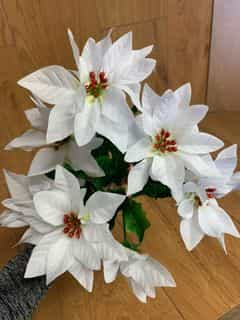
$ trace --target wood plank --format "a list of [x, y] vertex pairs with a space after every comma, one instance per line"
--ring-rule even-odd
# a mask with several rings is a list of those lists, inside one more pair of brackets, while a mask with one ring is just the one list
[[167, 27], [168, 36], [167, 37], [168, 59], [168, 87], [175, 88], [186, 82], [191, 82], [193, 90], [193, 103], [205, 103], [208, 67], [208, 63], [210, 40], [212, 5], [212, 0], [198, 1], [197, 6], [195, 1], [186, 1], [170, 0], [166, 2], [168, 6], [167, 10], [168, 14]]
[[239, 59], [240, 43], [239, 35], [240, 21], [240, 2], [237, 0], [230, 0], [226, 1], [222, 0], [218, 0], [214, 2], [214, 10], [211, 49], [208, 92], [208, 103], [211, 107], [212, 110], [239, 110], [239, 103], [240, 95], [238, 87], [240, 79], [240, 63]]

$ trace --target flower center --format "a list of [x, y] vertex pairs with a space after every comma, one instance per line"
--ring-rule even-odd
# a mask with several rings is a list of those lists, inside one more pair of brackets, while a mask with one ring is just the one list
[[162, 129], [161, 130], [158, 134], [157, 132], [156, 136], [153, 139], [153, 147], [154, 151], [157, 151], [161, 153], [170, 152], [175, 152], [177, 151], [177, 147], [176, 140], [171, 138], [171, 135], [169, 131]]
[[215, 195], [214, 194], [216, 190], [216, 188], [208, 188], [204, 191], [206, 191], [206, 194], [209, 199], [215, 198]]
[[69, 213], [64, 215], [64, 220], [63, 218], [64, 226], [63, 232], [71, 238], [75, 237], [78, 239], [80, 238], [81, 230], [81, 222], [77, 215], [73, 212], [71, 212]]
[[86, 88], [87, 95], [94, 96], [92, 97], [97, 98], [101, 96], [103, 92], [107, 87], [108, 86], [107, 81], [108, 81], [106, 77], [105, 72], [101, 72], [98, 74], [97, 74], [93, 71], [89, 73], [89, 77], [90, 81], [85, 86], [85, 90]]

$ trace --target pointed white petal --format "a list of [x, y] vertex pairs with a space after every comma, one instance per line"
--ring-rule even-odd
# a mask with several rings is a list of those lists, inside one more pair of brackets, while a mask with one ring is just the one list
[[20, 148], [24, 150], [29, 151], [33, 149], [33, 148], [40, 147], [46, 144], [46, 135], [44, 132], [38, 131], [34, 129], [29, 129], [31, 130], [28, 130], [20, 136], [14, 139], [5, 146], [5, 150], [9, 150], [17, 148]]
[[212, 199], [211, 199], [201, 206], [199, 208], [199, 223], [201, 228], [204, 232], [206, 234], [213, 237], [217, 237], [217, 238], [223, 234], [226, 233], [239, 238], [240, 236], [240, 235], [233, 222], [229, 215], [220, 207], [217, 204], [216, 200]]
[[111, 88], [107, 89], [103, 99], [102, 106], [102, 112], [104, 116], [115, 122], [120, 124], [123, 123], [127, 125], [131, 124], [134, 120], [134, 117], [132, 112], [126, 101], [126, 99], [125, 95], [120, 89], [111, 87], [113, 88]]
[[68, 146], [68, 155], [67, 157], [70, 162], [72, 166], [75, 170], [82, 170], [90, 176], [99, 177], [105, 176], [104, 172], [99, 166], [94, 158], [91, 154], [91, 150], [89, 147], [90, 144], [91, 146], [91, 142], [83, 147], [79, 147], [75, 142], [76, 141], [71, 141]]
[[21, 213], [7, 210], [0, 214], [0, 225], [4, 227], [12, 228], [16, 228], [23, 227], [28, 225], [28, 223], [24, 221]]
[[152, 159], [145, 159], [131, 168], [129, 172], [128, 179], [128, 184], [127, 195], [130, 195], [138, 192], [141, 191], [147, 182], [149, 177], [150, 168], [152, 164]]
[[126, 196], [114, 193], [104, 192], [98, 191], [91, 195], [86, 204], [86, 207], [89, 212], [91, 220], [94, 223], [100, 224], [105, 223], [112, 219], [112, 218], [116, 212], [121, 203], [125, 200]]
[[181, 108], [185, 108], [189, 107], [191, 99], [191, 85], [190, 83], [186, 83], [177, 89], [174, 93], [174, 94], [176, 97], [178, 102], [178, 106]]
[[212, 135], [204, 133], [190, 133], [190, 134], [180, 137], [177, 139], [178, 149], [185, 152], [196, 154], [203, 154], [215, 151], [219, 149], [224, 145], [222, 141]]
[[69, 40], [72, 48], [73, 56], [77, 67], [79, 70], [79, 58], [80, 54], [79, 49], [74, 39], [73, 33], [72, 33], [70, 29], [68, 29], [68, 34]]
[[100, 107], [97, 101], [96, 103], [88, 105], [88, 104], [85, 105], [83, 111], [82, 111], [76, 115], [75, 119], [74, 128], [74, 133], [77, 144], [80, 146], [87, 145], [85, 144], [89, 143], [94, 136], [96, 132], [96, 127], [99, 117], [100, 113], [99, 109]]
[[135, 144], [128, 149], [126, 154], [125, 157], [125, 161], [128, 162], [137, 162], [149, 156], [151, 149], [151, 139], [148, 137], [144, 137], [144, 138], [140, 140]]
[[219, 171], [225, 176], [231, 177], [232, 176], [235, 169], [236, 169], [237, 163], [237, 145], [233, 145], [229, 147], [222, 150], [218, 155], [215, 161], [215, 164]]
[[4, 175], [8, 188], [9, 191], [12, 198], [22, 200], [29, 200], [31, 199], [31, 195], [29, 191], [29, 179], [28, 177], [23, 175], [19, 175], [4, 169], [3, 171]]
[[126, 151], [128, 140], [128, 128], [123, 124], [118, 124], [103, 116], [101, 116], [97, 124], [96, 131], [101, 135], [105, 137], [111, 141], [122, 153]]
[[81, 263], [75, 262], [68, 270], [73, 276], [87, 291], [92, 292], [93, 286], [93, 271], [83, 266]]
[[31, 164], [28, 174], [28, 176], [34, 176], [46, 173], [51, 171], [55, 169], [57, 164], [61, 164], [63, 163], [65, 158], [66, 152], [65, 148], [61, 147], [59, 149], [49, 148], [43, 148], [38, 151], [34, 157]]
[[178, 154], [179, 156], [184, 162], [185, 167], [194, 173], [199, 176], [205, 176], [214, 177], [219, 175], [219, 172], [216, 167], [213, 161], [209, 161], [205, 159], [205, 158], [195, 154], [188, 154], [184, 152], [179, 151]]
[[167, 156], [155, 156], [153, 159], [152, 166], [150, 171], [150, 175], [153, 180], [158, 181], [159, 181], [164, 184], [170, 188], [173, 196], [177, 202], [182, 199], [182, 186], [184, 181], [185, 173], [183, 162], [182, 160], [177, 157], [173, 156], [169, 156], [165, 155]]
[[78, 213], [81, 204], [82, 205], [82, 200], [81, 196], [80, 187], [78, 179], [66, 169], [61, 166], [57, 166], [56, 169], [54, 182], [56, 187], [60, 190], [67, 194], [70, 199], [71, 203], [71, 211]]
[[118, 273], [119, 267], [119, 262], [117, 261], [113, 261], [105, 260], [103, 261], [104, 279], [106, 283], [110, 283], [114, 281], [116, 278]]
[[36, 231], [31, 228], [28, 228], [23, 235], [19, 241], [18, 244], [25, 243], [29, 243], [35, 245], [37, 245], [42, 238], [43, 236], [42, 234]]
[[101, 266], [100, 257], [98, 257], [97, 253], [95, 250], [88, 241], [85, 240], [83, 236], [80, 236], [80, 239], [73, 239], [73, 253], [74, 257], [86, 267], [92, 270], [100, 270]]
[[62, 191], [58, 190], [53, 190], [49, 191], [42, 191], [34, 195], [34, 204], [37, 211], [41, 218], [48, 223], [49, 223], [55, 226], [58, 226], [63, 224], [63, 220], [64, 214], [71, 212], [71, 202], [67, 194]]
[[90, 223], [90, 224], [83, 225], [82, 230], [83, 235], [86, 240], [90, 242], [101, 242], [106, 241], [108, 240], [110, 236], [109, 227], [107, 224], [94, 224]]
[[74, 263], [74, 261], [71, 250], [71, 239], [64, 234], [62, 233], [54, 244], [52, 244], [49, 250], [47, 258], [46, 272], [47, 280], [47, 285], [57, 278], [59, 276], [68, 270], [70, 266]]
[[192, 218], [190, 219], [183, 219], [180, 224], [180, 231], [182, 239], [188, 251], [190, 251], [194, 249], [200, 242], [203, 238], [204, 234], [199, 225], [198, 218], [198, 214], [194, 214]]
[[146, 293], [139, 283], [138, 283], [135, 281], [131, 279], [129, 280], [131, 281], [129, 281], [132, 288], [134, 294], [138, 299], [140, 302], [145, 303], [147, 302], [147, 297]]
[[76, 107], [77, 106], [72, 103], [71, 105], [57, 105], [51, 110], [49, 118], [47, 133], [47, 143], [51, 143], [60, 141], [71, 135], [73, 132], [74, 120], [76, 112]]
[[117, 85], [118, 88], [126, 92], [129, 96], [130, 97], [133, 104], [135, 106], [140, 110], [141, 110], [140, 100], [140, 96], [141, 86], [139, 83], [133, 83], [135, 84], [121, 85]]
[[28, 262], [24, 277], [27, 278], [31, 278], [39, 276], [46, 274], [47, 258], [49, 250], [51, 245], [56, 242], [59, 237], [60, 233], [59, 229], [54, 231], [44, 236], [43, 237], [38, 244], [33, 250], [31, 254], [30, 258]]
[[60, 66], [49, 66], [36, 71], [20, 80], [18, 82], [19, 85], [29, 90], [34, 94], [44, 101], [51, 104], [55, 104], [62, 103], [62, 101], [72, 101], [75, 94], [75, 91], [78, 85], [78, 82], [74, 76], [68, 71], [64, 68]]

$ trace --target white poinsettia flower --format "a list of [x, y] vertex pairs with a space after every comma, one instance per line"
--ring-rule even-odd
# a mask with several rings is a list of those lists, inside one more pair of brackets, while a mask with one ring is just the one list
[[[60, 166], [57, 166], [54, 184], [54, 188], [36, 193], [33, 199], [37, 217], [50, 228], [42, 233], [42, 237], [33, 250], [32, 254], [28, 263], [25, 275], [26, 278], [34, 277], [46, 274], [48, 284], [67, 270], [88, 290], [91, 291], [93, 283], [93, 270], [99, 270], [101, 265], [101, 257], [93, 245], [105, 243], [110, 246], [114, 242], [107, 222], [113, 217], [116, 211], [125, 198], [124, 195], [115, 194], [103, 192], [97, 192], [90, 196], [86, 203], [83, 202], [86, 193], [86, 189], [81, 189], [78, 180], [69, 172]], [[41, 232], [33, 220], [29, 224], [32, 229]], [[115, 247], [111, 250], [114, 252], [116, 245], [114, 241]]]
[[[218, 239], [224, 250], [226, 252], [224, 237], [224, 234], [229, 234], [236, 237], [240, 237], [240, 235], [231, 218], [218, 204], [215, 198], [221, 197], [232, 191], [232, 186], [229, 182], [233, 174], [233, 162], [232, 157], [235, 153], [232, 147], [230, 147], [221, 152], [216, 161], [219, 169], [223, 168], [222, 176], [216, 176], [216, 178], [204, 178], [191, 176], [191, 181], [186, 182], [183, 187], [183, 198], [178, 204], [178, 213], [182, 218], [180, 225], [180, 230], [181, 236], [185, 244], [186, 248], [190, 251], [198, 245], [205, 235], [207, 235]], [[225, 160], [220, 165], [219, 159]], [[231, 157], [226, 156], [231, 154]]]
[[174, 280], [172, 276], [169, 272], [164, 266], [154, 259], [147, 255], [142, 255], [135, 252], [124, 247], [124, 249], [128, 257], [128, 261], [107, 260], [103, 261], [104, 273], [104, 278], [106, 283], [109, 283], [115, 280], [119, 272], [126, 277], [136, 297], [142, 302], [147, 303], [147, 297], [155, 298], [155, 287], [175, 287], [176, 285]]
[[11, 198], [2, 201], [3, 206], [7, 209], [0, 215], [0, 222], [1, 226], [10, 227], [21, 227], [29, 225], [29, 220], [35, 219], [34, 207], [33, 202], [33, 195], [37, 192], [41, 190], [47, 190], [51, 188], [53, 184], [51, 180], [44, 176], [32, 177], [21, 175], [16, 174], [6, 170], [4, 170], [4, 174], [5, 178]]
[[207, 190], [209, 189], [215, 198], [221, 198], [232, 191], [239, 189], [240, 183], [240, 172], [234, 172], [237, 166], [237, 145], [233, 145], [226, 148], [219, 152], [214, 162], [218, 170], [221, 174], [220, 176], [210, 177], [200, 177], [200, 184]]
[[35, 148], [41, 148], [36, 154], [32, 161], [28, 175], [32, 176], [46, 173], [54, 170], [57, 164], [62, 164], [66, 162], [72, 166], [74, 170], [82, 170], [91, 176], [99, 177], [104, 176], [104, 172], [98, 165], [91, 153], [91, 151], [97, 148], [102, 144], [103, 140], [95, 137], [86, 145], [82, 147], [79, 147], [72, 136], [68, 136], [63, 140], [47, 144], [47, 140], [46, 138], [49, 116], [50, 110], [39, 98], [35, 97], [32, 99], [36, 107], [25, 111], [26, 116], [32, 126], [32, 128], [10, 142], [5, 148], [7, 150], [18, 148], [25, 150], [31, 150]]
[[81, 53], [81, 55], [71, 32], [69, 30], [69, 37], [78, 71], [73, 73], [60, 66], [52, 66], [41, 69], [27, 76], [19, 81], [19, 84], [38, 96], [45, 102], [56, 105], [50, 113], [48, 132], [47, 135], [47, 142], [51, 143], [62, 140], [74, 133], [77, 142], [80, 147], [90, 142], [96, 132], [108, 138], [123, 152], [126, 150], [128, 131], [128, 126], [133, 120], [133, 115], [126, 101], [125, 92], [130, 96], [134, 104], [139, 105], [140, 84], [152, 71], [155, 65], [155, 60], [145, 57], [152, 51], [152, 46], [137, 50], [132, 50], [132, 33], [130, 32], [119, 38], [116, 42], [112, 43], [110, 35], [98, 42], [91, 38], [86, 43]]
[[201, 105], [194, 105], [190, 107], [181, 107], [181, 102], [185, 106], [184, 96], [179, 100], [180, 94], [176, 99], [176, 93], [169, 90], [162, 96], [159, 96], [146, 85], [143, 90], [142, 105], [142, 114], [136, 117], [138, 125], [142, 130], [142, 136], [133, 144], [129, 147], [125, 156], [126, 161], [132, 163], [137, 163], [130, 171], [128, 178], [128, 195], [136, 193], [142, 189], [150, 176], [154, 180], [159, 181], [168, 186], [171, 190], [173, 197], [177, 200], [181, 199], [182, 186], [185, 176], [185, 169], [189, 169], [198, 175], [205, 175], [212, 176], [217, 174], [217, 170], [213, 162], [205, 159], [202, 155], [210, 152], [215, 151], [223, 146], [223, 142], [214, 136], [196, 130], [198, 124], [204, 117], [208, 110], [207, 106]]

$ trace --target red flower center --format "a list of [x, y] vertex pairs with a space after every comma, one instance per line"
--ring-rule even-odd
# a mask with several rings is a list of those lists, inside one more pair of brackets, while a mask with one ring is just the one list
[[206, 194], [209, 199], [214, 198], [215, 198], [215, 195], [214, 194], [216, 190], [216, 188], [208, 188], [204, 191], [206, 191]]
[[171, 139], [171, 135], [169, 131], [162, 129], [161, 130], [154, 138], [153, 143], [153, 149], [162, 153], [169, 152], [176, 152], [177, 150], [177, 146], [176, 141], [175, 139]]
[[106, 77], [105, 72], [100, 72], [98, 75], [93, 71], [89, 73], [89, 79], [90, 79], [89, 83], [85, 85], [85, 87], [87, 94], [94, 96], [95, 98], [99, 97], [102, 93], [102, 91], [106, 89], [108, 85], [107, 82], [108, 81]]
[[81, 230], [81, 222], [77, 215], [73, 212], [71, 212], [69, 213], [64, 215], [64, 220], [63, 218], [64, 226], [63, 232], [71, 238], [75, 237], [78, 239], [80, 238]]

